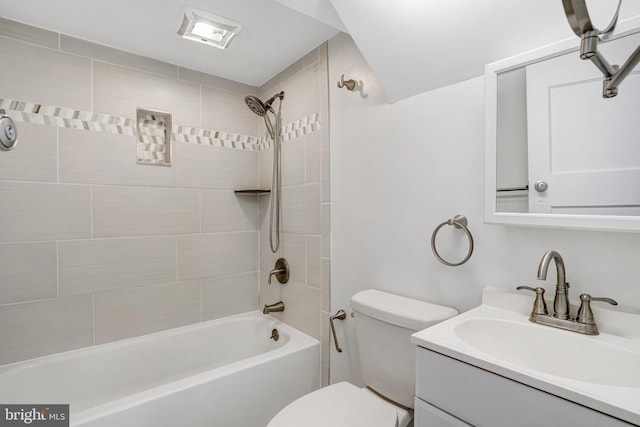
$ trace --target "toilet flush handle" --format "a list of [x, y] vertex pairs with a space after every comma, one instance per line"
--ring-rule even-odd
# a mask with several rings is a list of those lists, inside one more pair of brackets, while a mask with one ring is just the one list
[[342, 348], [340, 347], [338, 342], [337, 337], [335, 330], [334, 321], [335, 319], [342, 320], [346, 319], [346, 312], [341, 309], [336, 312], [336, 314], [331, 316], [330, 319], [330, 325], [334, 341], [335, 347], [337, 352], [342, 352]]

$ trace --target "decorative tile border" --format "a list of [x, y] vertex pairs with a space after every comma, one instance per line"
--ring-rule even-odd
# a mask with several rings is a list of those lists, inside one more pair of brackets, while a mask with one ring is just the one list
[[[98, 132], [102, 132], [130, 136], [138, 136], [136, 119], [121, 116], [84, 111], [67, 108], [0, 98], [0, 109], [4, 109], [9, 116], [17, 122], [21, 122]], [[173, 139], [177, 142], [229, 148], [254, 151], [269, 148], [272, 144], [272, 140], [266, 136], [262, 137], [236, 134], [227, 132], [177, 125], [172, 135]], [[284, 142], [315, 132], [320, 131], [320, 113], [314, 113], [308, 116], [285, 125], [282, 133]], [[153, 130], [149, 129], [148, 134], [145, 130], [143, 137], [155, 136]]]
[[128, 118], [112, 115], [98, 113], [88, 112], [66, 108], [0, 98], [0, 108], [4, 109], [15, 121], [22, 122], [99, 132], [105, 132], [131, 136], [135, 136], [135, 129], [136, 123], [135, 119]]
[[209, 130], [185, 126], [179, 126], [174, 134], [175, 141], [184, 143], [206, 145], [239, 149], [246, 150], [258, 150], [260, 142], [262, 138], [213, 130]]
[[283, 132], [283, 140], [287, 141], [312, 133], [320, 131], [320, 112], [314, 113], [304, 118], [290, 123], [285, 126]]
[[[308, 134], [320, 131], [320, 113], [313, 113], [301, 119], [285, 125], [282, 131], [283, 143]], [[259, 150], [263, 150], [272, 146], [273, 139], [265, 137], [260, 140], [259, 146]]]

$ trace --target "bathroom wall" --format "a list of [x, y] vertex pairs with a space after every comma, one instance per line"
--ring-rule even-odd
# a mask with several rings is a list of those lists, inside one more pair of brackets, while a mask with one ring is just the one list
[[[4, 64], [0, 69], [0, 96], [3, 107], [18, 123], [19, 143], [12, 152], [0, 152], [0, 260], [0, 364], [149, 333], [258, 308], [259, 264], [259, 225], [257, 197], [234, 196], [234, 188], [256, 188], [259, 182], [257, 146], [241, 142], [259, 133], [259, 119], [244, 105], [243, 96], [259, 92], [256, 88], [47, 31], [0, 19], [0, 53]], [[172, 167], [136, 165], [136, 139], [126, 119], [135, 119], [137, 106], [172, 113], [175, 132], [180, 132], [180, 141], [174, 141], [174, 161]], [[204, 130], [227, 132], [198, 139]], [[44, 113], [33, 103], [59, 107]]]
[[[330, 275], [330, 242], [329, 133], [327, 44], [325, 43], [309, 53], [262, 86], [259, 91], [261, 98], [265, 99], [281, 91], [286, 92], [282, 107], [285, 140], [282, 145], [282, 212], [281, 227], [282, 233], [279, 251], [275, 255], [271, 252], [269, 242], [269, 209], [270, 197], [261, 195], [260, 218], [261, 235], [260, 248], [260, 305], [283, 301], [286, 308], [283, 313], [273, 313], [274, 316], [321, 341], [323, 350], [322, 365], [322, 383], [327, 385], [329, 376], [328, 330]], [[271, 188], [273, 152], [270, 147], [260, 152], [260, 188]], [[283, 257], [288, 261], [292, 276], [287, 284], [279, 284], [274, 276], [271, 286], [267, 284], [268, 275], [278, 257]]]
[[[329, 70], [331, 109], [331, 138], [332, 223], [331, 310], [349, 309], [349, 298], [360, 289], [374, 288], [450, 306], [463, 312], [481, 303], [481, 289], [489, 286], [513, 292], [518, 284], [543, 285], [550, 291], [555, 284], [555, 273], [544, 283], [536, 280], [538, 261], [547, 250], [555, 249], [564, 256], [572, 300], [583, 292], [615, 298], [625, 310], [640, 311], [640, 234], [499, 226], [483, 224], [484, 130], [484, 91], [483, 76], [390, 104], [357, 48], [347, 35], [341, 34], [329, 41]], [[457, 214], [467, 215], [475, 241], [475, 251], [469, 262], [459, 267], [448, 267], [435, 260], [430, 247], [431, 234], [435, 226]], [[331, 382], [346, 380], [360, 383], [353, 320], [348, 317], [337, 326], [344, 353], [331, 349]], [[437, 240], [442, 254], [456, 260], [462, 259], [468, 247], [465, 234], [446, 226]], [[341, 74], [363, 82], [363, 92], [351, 92], [334, 87]]]

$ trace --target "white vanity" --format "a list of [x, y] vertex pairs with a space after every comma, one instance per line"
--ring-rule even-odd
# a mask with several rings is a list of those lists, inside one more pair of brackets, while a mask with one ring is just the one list
[[[562, 258], [552, 250], [543, 256], [537, 278], [544, 279], [551, 255], [555, 257], [558, 281], [552, 313], [543, 305], [543, 288], [522, 287], [537, 293], [535, 313], [533, 296], [511, 293], [485, 289], [481, 306], [412, 335], [412, 342], [417, 345], [416, 374], [415, 427], [537, 427], [542, 426], [587, 427], [640, 426], [640, 315], [593, 306], [593, 318], [589, 308], [590, 300], [615, 304], [614, 300], [582, 294], [583, 309], [566, 309], [567, 287]], [[637, 120], [640, 109], [640, 72], [634, 71], [621, 88], [617, 98], [604, 97], [601, 70], [579, 58], [580, 40], [574, 38], [485, 66], [486, 128], [485, 224], [640, 232], [640, 147], [637, 143]], [[602, 45], [602, 53], [621, 65], [640, 43], [640, 16], [619, 23], [611, 40]], [[601, 335], [587, 335], [555, 328], [564, 327], [586, 333], [597, 333], [594, 318]]]
[[531, 323], [528, 319], [533, 301], [531, 296], [514, 294], [485, 288], [481, 306], [413, 335], [412, 342], [417, 345], [415, 427], [449, 427], [453, 426], [504, 427], [572, 426], [589, 427], [640, 426], [640, 315], [631, 314], [594, 307], [594, 314], [601, 332], [599, 336], [589, 336]]

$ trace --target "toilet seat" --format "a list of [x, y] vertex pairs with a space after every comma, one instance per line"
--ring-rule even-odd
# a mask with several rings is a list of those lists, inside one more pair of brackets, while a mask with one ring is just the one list
[[406, 418], [410, 416], [408, 412], [387, 402], [365, 389], [361, 389], [347, 382], [341, 382], [330, 386], [325, 387], [301, 397], [284, 408], [271, 420], [267, 427], [393, 427], [406, 425]]

